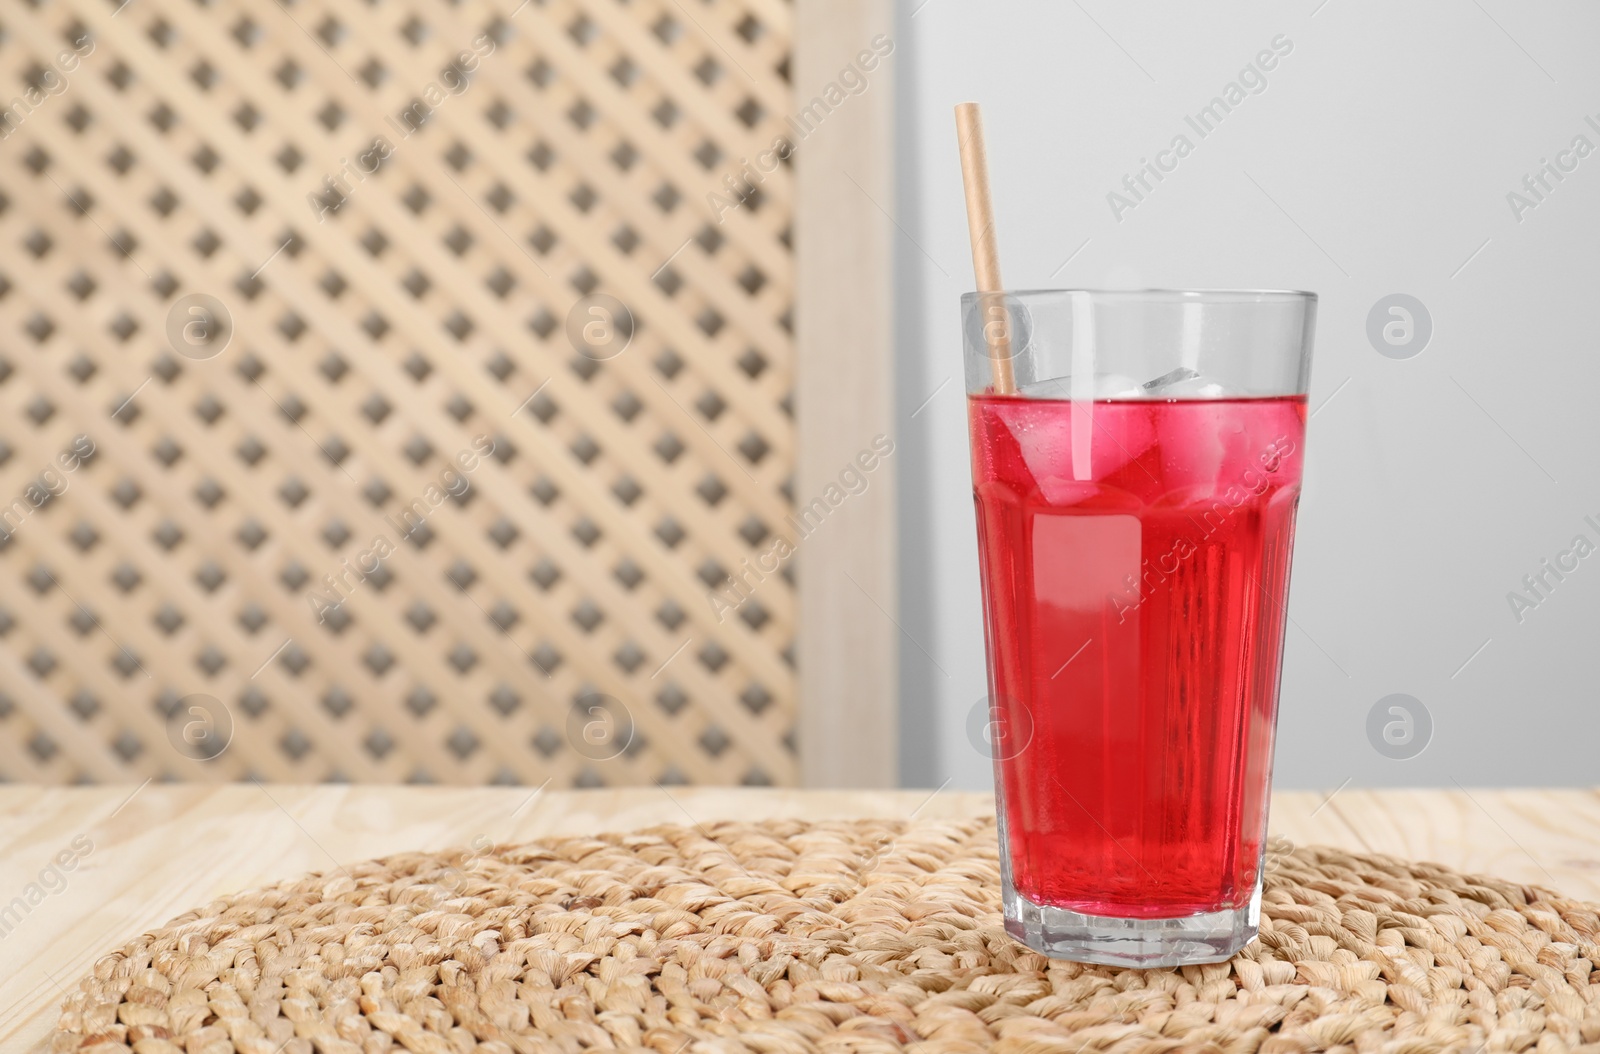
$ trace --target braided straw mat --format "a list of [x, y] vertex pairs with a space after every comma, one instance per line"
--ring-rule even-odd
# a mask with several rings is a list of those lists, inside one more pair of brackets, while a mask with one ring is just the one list
[[1002, 928], [993, 819], [912, 823], [885, 821], [720, 823], [433, 854], [403, 854], [220, 899], [100, 960], [69, 1001], [48, 1050], [277, 1054], [572, 1052], [619, 1048], [673, 1054], [746, 1051], [955, 1052], [1357, 1051], [1364, 1052], [1600, 1050], [1600, 926], [1595, 907], [1531, 887], [1380, 857], [1310, 847], [1269, 856], [1260, 939], [1228, 963], [1143, 971], [1052, 961], [1012, 941]]

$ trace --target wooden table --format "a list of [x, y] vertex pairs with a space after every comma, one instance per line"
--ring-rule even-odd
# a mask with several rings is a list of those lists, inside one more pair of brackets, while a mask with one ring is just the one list
[[[566, 792], [498, 788], [171, 786], [147, 785], [140, 788], [0, 788], [0, 1052], [31, 1050], [48, 1033], [65, 990], [101, 953], [217, 895], [397, 851], [438, 849], [486, 838], [498, 845], [550, 835], [620, 831], [654, 824], [785, 817], [964, 817], [993, 810], [989, 795], [949, 792], [854, 792], [675, 788]], [[1542, 885], [1600, 902], [1600, 790], [1362, 790], [1346, 789], [1334, 794], [1281, 793], [1274, 796], [1271, 829], [1298, 844], [1317, 843], [1398, 855]], [[14, 922], [4, 909], [34, 882], [54, 888]], [[62, 851], [74, 860], [62, 883], [39, 875]]]

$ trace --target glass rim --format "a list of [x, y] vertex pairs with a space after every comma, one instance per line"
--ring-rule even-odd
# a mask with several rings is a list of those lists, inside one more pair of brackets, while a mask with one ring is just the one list
[[[1287, 289], [1182, 289], [1158, 288], [1124, 289], [1046, 288], [999, 290], [998, 295], [1019, 300], [1037, 300], [1061, 296], [1087, 295], [1098, 300], [1148, 300], [1156, 302], [1243, 303], [1317, 303], [1319, 294], [1311, 291]], [[991, 292], [969, 291], [962, 295], [963, 303], [975, 301], [981, 297], [996, 294]]]

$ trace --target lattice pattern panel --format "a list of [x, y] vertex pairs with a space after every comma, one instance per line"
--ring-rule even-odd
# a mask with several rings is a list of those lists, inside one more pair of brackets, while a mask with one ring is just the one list
[[597, 785], [651, 782], [788, 783], [795, 779], [792, 567], [772, 557], [793, 502], [791, 170], [746, 167], [787, 130], [791, 8], [782, 0], [21, 0], [0, 12], [0, 327], [0, 777], [41, 782], [241, 779]]

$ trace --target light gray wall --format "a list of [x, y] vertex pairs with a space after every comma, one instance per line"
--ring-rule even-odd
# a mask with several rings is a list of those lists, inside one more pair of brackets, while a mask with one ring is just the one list
[[[988, 759], [968, 741], [968, 715], [986, 688], [960, 364], [957, 297], [972, 285], [951, 107], [969, 98], [984, 104], [1004, 273], [1010, 287], [1290, 287], [1321, 293], [1307, 466], [1296, 550], [1276, 769], [1278, 786], [1600, 784], [1600, 551], [1586, 558], [1518, 623], [1507, 595], [1580, 534], [1600, 546], [1600, 445], [1595, 393], [1600, 384], [1600, 130], [1600, 29], [1600, 8], [1576, 2], [1313, 0], [1219, 4], [902, 0], [898, 16], [898, 382], [901, 461], [904, 783], [978, 788], [990, 783]], [[1368, 311], [1394, 292], [1418, 297], [1434, 323], [1427, 348], [1407, 359], [1381, 356], [1367, 336]], [[1425, 750], [1410, 759], [1387, 758], [1368, 740], [1368, 712], [1394, 692], [1416, 698], [1433, 722]], [[1266, 79], [1203, 141], [1181, 119], [1197, 111], [1280, 33], [1294, 44]], [[1195, 149], [1140, 205], [1115, 219], [1106, 194], [1182, 132]], [[1597, 149], [1536, 206], [1515, 215], [1506, 195], [1581, 134]]]

